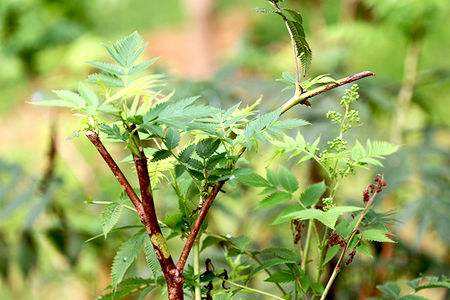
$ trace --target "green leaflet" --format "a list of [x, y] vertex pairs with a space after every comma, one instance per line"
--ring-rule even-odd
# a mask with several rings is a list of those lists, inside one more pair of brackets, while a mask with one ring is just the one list
[[205, 159], [208, 158], [213, 155], [220, 145], [221, 141], [219, 139], [211, 138], [207, 138], [197, 143], [196, 148], [196, 152], [200, 157]]
[[390, 155], [394, 153], [398, 150], [399, 146], [383, 141], [373, 141], [367, 140], [366, 147], [362, 146], [360, 142], [356, 141], [355, 145], [350, 149], [351, 155], [351, 159], [357, 163], [364, 164], [369, 164], [379, 166], [383, 166], [379, 160], [384, 158], [386, 156]]
[[215, 108], [203, 105], [195, 104], [195, 103], [200, 97], [198, 96], [175, 100], [170, 100], [159, 104], [149, 110], [143, 117], [144, 124], [152, 122], [159, 122], [169, 127], [173, 127], [183, 129], [195, 120], [199, 120], [216, 114], [219, 110]]
[[288, 270], [283, 270], [281, 271], [280, 271], [273, 273], [267, 278], [263, 281], [269, 282], [278, 283], [286, 283], [294, 280], [295, 279], [295, 275], [292, 271]]
[[138, 254], [142, 246], [147, 235], [145, 231], [141, 230], [121, 245], [117, 253], [114, 258], [111, 271], [112, 282], [112, 286], [115, 291], [118, 285], [122, 280], [127, 270], [131, 265], [134, 261]]
[[109, 139], [117, 140], [126, 141], [128, 135], [126, 133], [122, 133], [118, 126], [115, 124], [114, 124], [111, 126], [110, 126], [106, 124], [99, 124], [99, 128], [101, 132], [105, 133]]
[[108, 233], [112, 230], [117, 223], [123, 210], [123, 206], [119, 203], [112, 203], [107, 205], [106, 205], [101, 216], [101, 220], [103, 231], [104, 237], [106, 238]]
[[396, 283], [392, 282], [389, 282], [382, 285], [378, 285], [377, 288], [379, 290], [386, 296], [390, 298], [396, 299], [399, 297], [400, 293], [400, 288]]
[[153, 152], [153, 157], [151, 161], [153, 162], [163, 160], [169, 158], [171, 156], [171, 152], [169, 150], [163, 149], [159, 149], [161, 150], [157, 150], [154, 154]]
[[244, 136], [246, 140], [247, 147], [251, 148], [252, 144], [251, 145], [251, 140], [255, 138], [258, 134], [259, 136], [263, 130], [270, 126], [278, 119], [280, 115], [280, 110], [275, 110], [277, 111], [270, 112], [257, 117], [253, 120], [248, 123], [244, 130]]
[[237, 181], [243, 184], [248, 186], [259, 187], [270, 187], [270, 184], [261, 176], [255, 173], [253, 170], [249, 169], [239, 169], [234, 172]]
[[121, 66], [127, 68], [132, 66], [138, 58], [144, 51], [146, 46], [141, 36], [135, 31], [129, 35], [109, 45], [105, 46], [106, 49], [113, 59]]
[[291, 199], [292, 195], [290, 193], [282, 191], [278, 191], [276, 192], [271, 194], [266, 197], [257, 204], [258, 208], [266, 208], [275, 206], [279, 204], [287, 201]]
[[300, 260], [298, 253], [288, 248], [275, 247], [273, 248], [269, 248], [262, 250], [259, 254], [264, 256], [271, 257], [276, 257], [280, 258], [285, 259], [288, 261], [294, 261], [299, 262]]
[[116, 289], [111, 292], [101, 296], [96, 299], [99, 300], [108, 300], [121, 299], [130, 294], [136, 293], [145, 289], [149, 288], [153, 289], [155, 287], [153, 279], [148, 279], [133, 277], [134, 278], [129, 278], [121, 282], [116, 288]]
[[381, 242], [390, 242], [394, 243], [396, 242], [392, 240], [385, 234], [389, 233], [385, 230], [375, 229], [368, 229], [363, 231], [362, 236], [364, 240], [374, 241]]
[[173, 128], [169, 128], [167, 131], [164, 141], [166, 146], [169, 150], [173, 149], [178, 146], [178, 145], [180, 141], [180, 136], [179, 132], [175, 129]]
[[144, 244], [144, 252], [147, 264], [151, 271], [152, 271], [154, 278], [157, 278], [162, 275], [162, 273], [160, 265], [156, 257], [155, 250], [154, 252], [153, 246], [149, 239], [145, 239]]
[[286, 168], [285, 167], [281, 167], [279, 171], [278, 178], [279, 181], [282, 187], [287, 191], [292, 193], [296, 191], [298, 188], [298, 182], [294, 174]]
[[327, 249], [326, 255], [325, 257], [322, 265], [324, 266], [335, 257], [337, 253], [338, 253], [341, 248], [340, 249], [340, 245], [334, 245]]
[[363, 208], [351, 206], [338, 206], [332, 208], [327, 211], [324, 211], [313, 208], [303, 209], [300, 206], [298, 210], [284, 212], [277, 217], [273, 223], [274, 224], [279, 224], [289, 222], [294, 219], [307, 220], [311, 219], [315, 219], [319, 221], [329, 228], [334, 229], [336, 223], [339, 216], [345, 213], [353, 212], [362, 210]]
[[324, 182], [323, 181], [309, 186], [303, 191], [300, 197], [300, 201], [305, 207], [309, 207], [315, 205], [320, 199], [326, 190], [326, 186]]
[[193, 144], [188, 146], [180, 152], [179, 157], [180, 161], [184, 162], [186, 163], [189, 159], [193, 153], [195, 149], [196, 146]]
[[310, 65], [312, 57], [312, 52], [307, 41], [306, 41], [304, 28], [303, 27], [303, 19], [299, 13], [293, 10], [289, 9], [283, 9], [291, 16], [290, 20], [287, 15], [286, 15], [281, 12], [277, 13], [283, 17], [287, 25], [296, 50], [296, 54], [301, 61], [303, 69], [302, 70], [303, 74], [305, 74]]

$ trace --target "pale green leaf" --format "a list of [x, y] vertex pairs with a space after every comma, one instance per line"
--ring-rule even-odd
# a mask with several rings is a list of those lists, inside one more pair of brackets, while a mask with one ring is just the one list
[[360, 207], [350, 206], [339, 206], [331, 208], [327, 211], [325, 211], [323, 215], [318, 218], [318, 220], [328, 227], [332, 229], [334, 229], [337, 220], [342, 214], [347, 213], [363, 210], [364, 209]]

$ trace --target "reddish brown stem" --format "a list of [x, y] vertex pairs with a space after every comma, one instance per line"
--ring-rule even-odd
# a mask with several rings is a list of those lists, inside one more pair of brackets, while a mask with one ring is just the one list
[[357, 81], [366, 77], [372, 76], [376, 75], [372, 72], [368, 71], [364, 71], [339, 79], [332, 83], [322, 86], [320, 86], [312, 90], [300, 93], [296, 92], [292, 98], [285, 102], [281, 108], [282, 114], [289, 110], [296, 105], [300, 104], [309, 105], [308, 99], [316, 96], [326, 92], [332, 89]]
[[220, 191], [225, 182], [226, 181], [221, 181], [214, 185], [211, 191], [208, 196], [204, 199], [203, 204], [193, 226], [184, 246], [177, 264], [177, 267], [180, 272], [184, 269], [187, 259], [195, 241], [203, 223], [213, 202]]
[[167, 283], [169, 299], [173, 300], [178, 299], [183, 299], [183, 278], [182, 273], [178, 271], [173, 261], [166, 243], [159, 226], [154, 205], [153, 196], [151, 192], [151, 187], [146, 158], [142, 151], [140, 156], [134, 156], [134, 160], [138, 176], [139, 184], [141, 193], [142, 201], [137, 195], [127, 179], [101, 141], [97, 133], [88, 130], [85, 134], [98, 151], [124, 190], [127, 194], [138, 213], [140, 220], [145, 227], [148, 233]]
[[135, 155], [134, 160], [137, 172], [140, 188], [142, 201], [142, 205], [144, 212], [144, 218], [143, 222], [149, 235], [158, 260], [161, 266], [168, 288], [169, 299], [183, 299], [183, 285], [184, 281], [182, 272], [179, 272], [171, 256], [168, 246], [159, 226], [154, 203], [147, 163], [147, 159], [141, 150], [140, 156]]
[[110, 154], [101, 141], [97, 133], [93, 131], [86, 131], [85, 135], [91, 142], [96, 148], [112, 172], [123, 189], [130, 199], [132, 203], [138, 212], [142, 212], [141, 206], [141, 202], [139, 198], [123, 173]]

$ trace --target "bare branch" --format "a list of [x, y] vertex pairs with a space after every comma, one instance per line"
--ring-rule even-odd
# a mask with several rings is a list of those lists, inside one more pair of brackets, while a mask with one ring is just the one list
[[294, 94], [294, 96], [290, 99], [281, 107], [282, 113], [284, 113], [290, 109], [294, 106], [300, 104], [307, 104], [309, 99], [333, 89], [364, 78], [376, 75], [372, 72], [368, 71], [364, 71], [339, 79], [332, 83], [322, 86], [316, 88], [310, 91], [305, 92], [299, 95]]
[[100, 139], [97, 133], [93, 131], [86, 131], [85, 135], [91, 142], [96, 148], [116, 178], [119, 183], [130, 199], [132, 203], [138, 212], [142, 211], [141, 206], [141, 202], [139, 198], [123, 173], [117, 164], [103, 144]]
[[221, 181], [214, 185], [211, 191], [208, 196], [204, 199], [203, 204], [196, 220], [187, 239], [177, 264], [177, 267], [180, 272], [182, 272], [185, 266], [187, 259], [195, 241], [203, 223], [206, 217], [211, 206], [222, 187], [225, 183], [225, 181]]

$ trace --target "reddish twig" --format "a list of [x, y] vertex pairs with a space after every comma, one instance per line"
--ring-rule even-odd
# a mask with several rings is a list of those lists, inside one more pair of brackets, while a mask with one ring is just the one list
[[207, 215], [209, 210], [217, 195], [220, 191], [222, 187], [225, 183], [225, 181], [221, 181], [214, 185], [211, 191], [208, 196], [204, 199], [203, 204], [201, 208], [189, 235], [186, 241], [177, 264], [177, 268], [181, 273], [183, 271], [188, 257], [203, 223]]
[[97, 133], [93, 131], [86, 131], [85, 134], [86, 136], [96, 148], [112, 172], [123, 189], [130, 199], [132, 203], [138, 212], [143, 212], [141, 206], [141, 202], [139, 198], [123, 173], [101, 141]]
[[294, 106], [300, 104], [304, 104], [309, 105], [308, 99], [316, 96], [338, 87], [342, 86], [367, 77], [376, 75], [372, 72], [368, 71], [363, 71], [340, 79], [339, 79], [332, 83], [322, 86], [316, 88], [310, 91], [304, 92], [298, 95], [297, 93], [282, 106], [281, 110], [283, 114]]
[[166, 241], [163, 236], [159, 226], [154, 204], [147, 164], [147, 159], [142, 151], [139, 156], [134, 155], [134, 160], [137, 172], [142, 201], [137, 195], [127, 179], [101, 141], [97, 133], [88, 130], [85, 134], [98, 151], [124, 190], [127, 194], [138, 213], [140, 220], [145, 227], [148, 233], [168, 286], [169, 299], [183, 299], [183, 277], [176, 267], [170, 254]]

